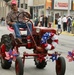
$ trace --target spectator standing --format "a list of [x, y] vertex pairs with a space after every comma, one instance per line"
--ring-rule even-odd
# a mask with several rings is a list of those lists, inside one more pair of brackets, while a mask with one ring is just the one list
[[72, 20], [72, 26], [71, 29], [73, 35], [74, 33], [74, 17]]
[[46, 16], [44, 17], [43, 18], [43, 26], [46, 27], [47, 27], [48, 19]]
[[34, 23], [35, 26], [38, 26], [39, 21], [37, 16], [35, 16]]
[[63, 31], [67, 31], [67, 19], [65, 15], [64, 16], [62, 19], [63, 25]]
[[61, 29], [62, 21], [61, 16], [59, 16], [58, 21], [58, 29]]
[[67, 30], [70, 34], [71, 28], [71, 24], [72, 26], [71, 22], [72, 20], [70, 16], [69, 16], [67, 20]]
[[44, 19], [43, 21], [44, 15], [41, 15], [39, 19], [41, 27], [42, 25], [43, 27]]
[[1, 24], [2, 26], [5, 25], [5, 18], [3, 16], [1, 19]]

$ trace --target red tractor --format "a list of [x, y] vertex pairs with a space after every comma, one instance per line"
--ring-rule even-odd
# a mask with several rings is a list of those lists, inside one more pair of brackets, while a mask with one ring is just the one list
[[[42, 27], [35, 27], [32, 22], [31, 20], [27, 20], [26, 24], [28, 22], [32, 23], [33, 27], [33, 31], [29, 33], [31, 34], [31, 36], [27, 38], [27, 35], [23, 34], [21, 34], [23, 43], [21, 44], [18, 43], [15, 37], [12, 33], [8, 34], [6, 34], [2, 35], [1, 39], [0, 50], [1, 64], [2, 68], [7, 69], [9, 69], [11, 67], [12, 61], [15, 61], [15, 67], [16, 75], [23, 75], [24, 64], [26, 57], [31, 56], [35, 57], [34, 58], [34, 61], [37, 68], [42, 69], [46, 67], [47, 63], [48, 60], [57, 61], [55, 62], [56, 64], [56, 75], [64, 75], [65, 73], [66, 64], [65, 61], [64, 57], [59, 56], [62, 55], [57, 52], [51, 53], [49, 53], [49, 50], [53, 50], [56, 46], [58, 43], [58, 39], [56, 34], [56, 30], [52, 28]], [[18, 56], [20, 55], [20, 53], [18, 49], [19, 47], [23, 47], [22, 46], [26, 47], [28, 49], [33, 49], [33, 53], [29, 53], [23, 52], [23, 56], [22, 57]], [[22, 30], [26, 31], [24, 29], [20, 29], [20, 31]], [[8, 55], [8, 58], [5, 57]], [[10, 28], [12, 29], [11, 26]], [[20, 14], [22, 14], [21, 12]]]

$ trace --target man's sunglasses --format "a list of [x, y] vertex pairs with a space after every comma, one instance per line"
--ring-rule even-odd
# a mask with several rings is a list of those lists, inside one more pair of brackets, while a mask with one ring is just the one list
[[12, 4], [11, 6], [16, 6], [16, 4]]

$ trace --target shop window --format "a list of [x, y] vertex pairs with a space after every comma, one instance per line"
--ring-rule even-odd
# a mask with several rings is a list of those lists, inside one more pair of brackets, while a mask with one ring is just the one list
[[21, 8], [23, 8], [23, 4], [21, 4]]
[[33, 19], [33, 8], [31, 6], [30, 9], [31, 19]]
[[27, 9], [27, 4], [25, 4], [25, 9]]

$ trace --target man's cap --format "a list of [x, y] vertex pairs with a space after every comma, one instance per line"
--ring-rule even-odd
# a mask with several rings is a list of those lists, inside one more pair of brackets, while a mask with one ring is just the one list
[[16, 0], [12, 0], [11, 3], [11, 5], [16, 5], [17, 3], [17, 1]]

